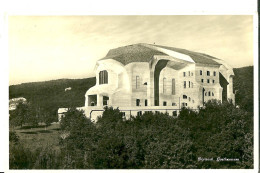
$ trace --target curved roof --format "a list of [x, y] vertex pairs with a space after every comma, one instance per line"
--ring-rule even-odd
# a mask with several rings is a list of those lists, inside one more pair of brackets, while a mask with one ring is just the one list
[[173, 51], [182, 54], [187, 55], [192, 58], [195, 63], [208, 64], [216, 65], [220, 65], [217, 61], [218, 59], [209, 55], [208, 55], [201, 53], [191, 51], [184, 49], [177, 48], [158, 45], [147, 44], [139, 43], [140, 44], [135, 44], [117, 48], [113, 49], [111, 49], [108, 53], [102, 60], [107, 59], [113, 59], [123, 64], [124, 65], [126, 65], [132, 62], [149, 62], [153, 56], [158, 55], [164, 55], [168, 56], [167, 52], [162, 50]]

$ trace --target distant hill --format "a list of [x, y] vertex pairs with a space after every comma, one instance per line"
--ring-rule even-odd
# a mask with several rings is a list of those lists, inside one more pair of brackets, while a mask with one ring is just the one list
[[[80, 107], [84, 106], [85, 98], [85, 94], [87, 90], [91, 87], [95, 85], [96, 81], [95, 77], [91, 78], [79, 79], [62, 79], [42, 82], [24, 83], [19, 85], [15, 85], [9, 86], [9, 95], [10, 99], [12, 98], [23, 97], [27, 99], [27, 101], [39, 107], [42, 107], [49, 110], [54, 114], [56, 113], [58, 108], [64, 107], [68, 107], [73, 106]], [[240, 107], [249, 111], [253, 111], [253, 66], [248, 66], [250, 67], [234, 68], [235, 77], [234, 78], [234, 91], [237, 90], [236, 95], [236, 104], [240, 105]], [[73, 88], [70, 90], [65, 92], [65, 88], [69, 87]]]
[[[25, 83], [18, 85], [13, 85], [9, 86], [9, 97], [10, 99], [19, 97], [23, 97], [27, 99], [27, 101], [36, 106], [36, 107], [40, 107], [46, 109], [50, 111], [54, 114], [56, 113], [58, 108], [63, 107], [69, 107], [73, 106], [80, 107], [84, 106], [85, 102], [85, 94], [87, 90], [91, 87], [95, 85], [96, 81], [95, 77], [91, 78], [79, 79], [63, 79], [40, 82]], [[72, 89], [65, 92], [65, 88], [69, 87]]]
[[242, 108], [248, 111], [253, 112], [253, 98], [254, 92], [253, 88], [254, 82], [253, 70], [253, 66], [247, 66], [249, 67], [235, 68], [233, 69], [235, 74], [234, 80], [233, 82], [234, 88], [234, 92], [237, 90], [235, 97], [236, 103], [238, 105]]

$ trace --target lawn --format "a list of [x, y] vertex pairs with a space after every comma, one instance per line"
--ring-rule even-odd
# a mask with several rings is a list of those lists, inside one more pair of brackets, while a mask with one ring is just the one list
[[60, 124], [56, 123], [57, 124], [51, 124], [50, 126], [46, 127], [42, 125], [42, 126], [32, 128], [27, 126], [25, 126], [21, 128], [20, 127], [15, 129], [16, 132], [19, 137], [20, 141], [24, 146], [32, 151], [40, 147], [44, 147], [49, 146], [54, 149], [59, 150], [59, 144], [60, 128]]

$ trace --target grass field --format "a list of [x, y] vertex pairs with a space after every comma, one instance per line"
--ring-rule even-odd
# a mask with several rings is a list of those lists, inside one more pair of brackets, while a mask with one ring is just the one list
[[60, 129], [60, 125], [58, 124], [51, 124], [51, 125], [47, 127], [43, 126], [38, 126], [40, 127], [33, 128], [26, 126], [25, 126], [21, 128], [20, 127], [15, 129], [16, 132], [19, 137], [20, 141], [24, 146], [32, 151], [38, 148], [49, 146], [54, 149], [57, 150], [59, 150], [59, 143]]

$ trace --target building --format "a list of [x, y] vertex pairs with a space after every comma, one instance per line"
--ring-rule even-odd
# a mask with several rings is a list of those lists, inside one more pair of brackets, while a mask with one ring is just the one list
[[183, 107], [188, 107], [195, 110], [209, 100], [214, 99], [223, 101], [230, 99], [234, 104], [235, 98], [233, 91], [233, 78], [234, 76], [233, 69], [222, 60], [205, 54], [182, 49], [157, 45], [147, 44], [140, 43], [112, 49], [108, 53], [104, 58], [97, 61], [95, 68], [96, 80], [96, 85], [89, 89], [85, 95], [85, 107], [86, 115], [92, 114], [90, 118], [95, 119], [97, 115], [93, 118], [93, 113], [103, 110], [103, 106], [109, 106], [118, 107], [128, 115], [137, 113], [143, 110], [147, 110], [171, 111], [177, 110]]
[[19, 98], [15, 98], [9, 99], [9, 111], [15, 110], [18, 104], [21, 103], [25, 104], [27, 102], [25, 98], [21, 97], [17, 97]]

